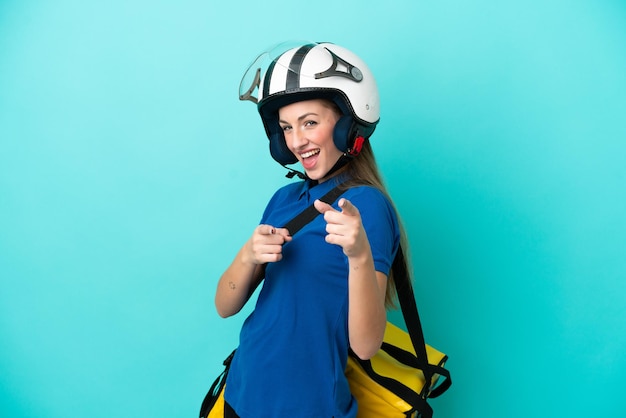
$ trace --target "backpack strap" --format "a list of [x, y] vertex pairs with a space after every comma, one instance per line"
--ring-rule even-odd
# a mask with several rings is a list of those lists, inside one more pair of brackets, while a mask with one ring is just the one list
[[[292, 236], [305, 226], [320, 214], [314, 206], [310, 205], [292, 219], [284, 226]], [[325, 203], [331, 204], [346, 190], [340, 189], [341, 184], [332, 189], [319, 199], [321, 201]]]
[[[438, 365], [429, 364], [426, 350], [426, 346], [421, 323], [418, 312], [414, 293], [406, 267], [405, 257], [401, 245], [398, 250], [392, 266], [398, 297], [404, 321], [417, 357], [418, 369], [423, 371], [425, 379], [425, 384], [420, 394], [424, 399], [428, 397], [434, 398], [440, 395], [448, 389], [452, 382], [448, 371]], [[433, 376], [436, 374], [443, 376], [444, 380], [435, 388], [431, 388]]]

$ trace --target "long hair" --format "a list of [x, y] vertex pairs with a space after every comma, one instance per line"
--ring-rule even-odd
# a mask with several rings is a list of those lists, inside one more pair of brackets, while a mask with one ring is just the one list
[[[404, 255], [404, 265], [399, 268], [408, 274], [408, 279], [409, 286], [411, 285], [410, 262], [408, 258], [408, 240], [398, 212], [386, 188], [376, 162], [374, 154], [369, 140], [366, 140], [360, 153], [347, 164], [342, 172], [347, 174], [348, 179], [341, 187], [347, 189], [351, 187], [366, 185], [374, 187], [380, 190], [385, 196], [391, 204], [395, 212], [398, 220], [400, 232], [400, 244], [402, 247]], [[388, 277], [385, 298], [385, 304], [386, 308], [396, 308], [397, 290], [394, 278], [394, 269], [392, 268]]]

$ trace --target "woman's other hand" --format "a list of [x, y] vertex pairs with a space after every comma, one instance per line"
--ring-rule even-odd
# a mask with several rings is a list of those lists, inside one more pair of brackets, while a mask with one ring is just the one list
[[282, 260], [282, 246], [287, 242], [291, 241], [292, 238], [287, 229], [283, 228], [277, 228], [270, 225], [261, 224], [255, 229], [252, 236], [247, 244], [246, 259], [243, 261], [255, 264], [263, 264], [271, 262], [276, 262]]

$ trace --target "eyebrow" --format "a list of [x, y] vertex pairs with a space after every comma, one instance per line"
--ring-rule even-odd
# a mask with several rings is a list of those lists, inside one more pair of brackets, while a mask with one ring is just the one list
[[[318, 116], [319, 116], [317, 113], [313, 112], [308, 112], [298, 117], [298, 121], [300, 121], [306, 118], [311, 115]], [[288, 125], [288, 122], [281, 119], [279, 119], [279, 123], [287, 123]]]

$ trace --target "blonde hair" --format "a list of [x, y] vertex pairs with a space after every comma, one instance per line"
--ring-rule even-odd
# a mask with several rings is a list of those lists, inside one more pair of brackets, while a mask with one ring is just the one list
[[[374, 187], [380, 190], [390, 202], [396, 213], [398, 220], [400, 232], [400, 244], [402, 247], [404, 255], [404, 266], [400, 266], [399, 270], [404, 270], [408, 276], [408, 286], [411, 286], [411, 274], [410, 263], [408, 257], [408, 240], [398, 212], [385, 186], [376, 162], [372, 147], [368, 140], [366, 140], [360, 153], [347, 164], [341, 172], [346, 173], [348, 179], [341, 187], [347, 189], [353, 187], [365, 185]], [[385, 299], [385, 306], [388, 308], [396, 308], [397, 292], [396, 284], [394, 278], [394, 270], [392, 268], [389, 274], [387, 283]]]
[[[397, 217], [400, 231], [400, 242], [403, 252], [403, 264], [398, 266], [398, 272], [394, 271], [393, 264], [388, 276], [385, 297], [385, 307], [389, 309], [396, 309], [397, 293], [396, 283], [394, 279], [394, 274], [405, 274], [408, 276], [407, 285], [410, 290], [412, 279], [409, 256], [408, 241], [405, 230], [398, 212], [387, 190], [375, 159], [374, 153], [369, 140], [365, 140], [362, 148], [359, 154], [350, 160], [347, 165], [343, 167], [336, 173], [346, 173], [348, 180], [339, 187], [346, 190], [352, 187], [361, 186], [365, 185], [374, 187], [381, 191], [393, 207]], [[331, 109], [339, 117], [342, 113], [338, 105], [331, 100], [325, 99], [319, 99], [324, 106]]]

